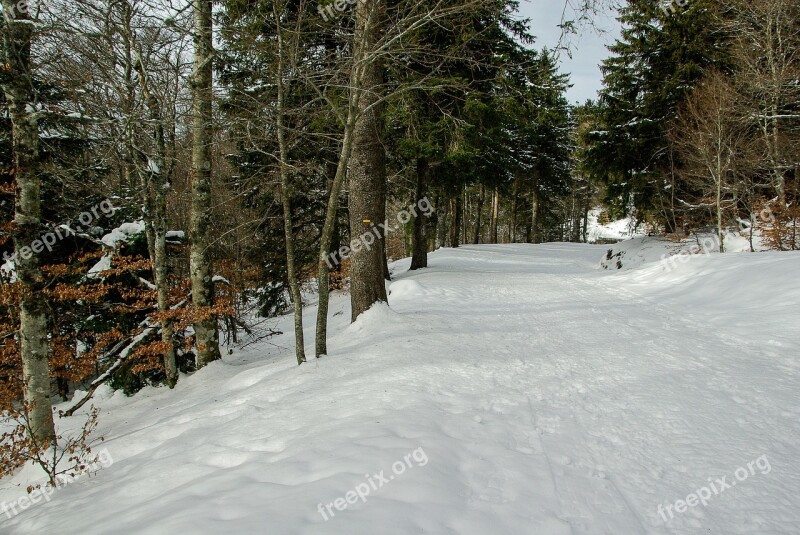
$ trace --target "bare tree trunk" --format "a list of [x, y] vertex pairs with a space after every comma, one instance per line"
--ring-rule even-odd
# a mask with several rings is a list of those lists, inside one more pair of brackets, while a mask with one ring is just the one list
[[451, 211], [452, 215], [450, 229], [450, 247], [456, 248], [459, 247], [460, 228], [462, 221], [462, 203], [461, 194], [459, 191], [451, 201], [452, 210]]
[[479, 196], [476, 211], [476, 218], [474, 224], [473, 231], [473, 235], [472, 244], [479, 244], [480, 240], [481, 222], [483, 206], [485, 202], [485, 186], [481, 183], [479, 190]]
[[534, 187], [531, 194], [531, 203], [532, 207], [531, 222], [531, 233], [530, 242], [536, 244], [540, 243], [540, 239], [538, 230], [539, 226], [539, 196], [537, 191]]
[[[425, 232], [426, 218], [423, 214], [418, 213], [413, 222], [412, 260], [410, 270], [415, 270], [425, 268], [428, 264], [427, 251], [428, 241]], [[421, 157], [417, 159], [416, 172], [416, 184], [413, 203], [417, 207], [420, 200], [426, 196], [426, 181], [428, 169], [428, 162], [426, 158]]]
[[589, 200], [588, 195], [584, 207], [583, 216], [583, 220], [582, 239], [583, 243], [588, 243], [588, 220], [590, 208], [589, 207]]
[[462, 217], [461, 234], [460, 243], [466, 244], [468, 240], [468, 226], [466, 218], [467, 218], [467, 212], [469, 204], [469, 201], [467, 193], [467, 188], [463, 186], [461, 195], [462, 199]]
[[[170, 306], [168, 293], [166, 240], [167, 222], [164, 209], [155, 217], [155, 247], [154, 270], [157, 292], [157, 303], [159, 312], [167, 312]], [[176, 361], [176, 355], [173, 343], [173, 324], [171, 320], [164, 318], [161, 322], [161, 340], [168, 348], [163, 355], [163, 360], [167, 383], [170, 388], [174, 388], [178, 378], [178, 371]], [[163, 207], [164, 199], [157, 199], [156, 204]], [[156, 195], [163, 197], [163, 192]]]
[[12, 147], [15, 183], [14, 245], [17, 256], [15, 262], [18, 280], [21, 287], [19, 340], [23, 371], [24, 395], [31, 437], [39, 446], [49, 445], [54, 439], [54, 426], [50, 398], [51, 388], [48, 357], [49, 353], [47, 305], [43, 295], [44, 280], [40, 267], [40, 258], [32, 243], [38, 239], [41, 225], [41, 195], [38, 117], [32, 72], [31, 49], [34, 27], [30, 20], [26, 2], [3, 0], [7, 29], [4, 39], [6, 64], [0, 67], [3, 71], [3, 88], [12, 125]]
[[516, 243], [516, 234], [518, 211], [518, 186], [519, 184], [516, 178], [513, 183], [512, 200], [512, 207], [511, 222], [509, 232], [509, 243]]
[[449, 207], [447, 202], [437, 202], [436, 213], [437, 211], [437, 225], [436, 229], [437, 241], [437, 247], [445, 247], [449, 246], [449, 235], [448, 231], [449, 227]]
[[[354, 126], [356, 121], [358, 104], [360, 99], [360, 93], [358, 87], [360, 72], [363, 67], [363, 54], [357, 48], [353, 67], [347, 117], [345, 121], [343, 140], [335, 175], [331, 184], [326, 211], [326, 215], [320, 239], [319, 258], [318, 289], [319, 296], [315, 338], [315, 357], [319, 358], [327, 353], [327, 319], [329, 304], [329, 297], [330, 271], [334, 265], [331, 250], [333, 235], [337, 223], [338, 199], [347, 171], [347, 167], [351, 156]], [[336, 258], [336, 266], [341, 259]]]
[[[386, 220], [385, 206], [386, 180], [385, 150], [382, 141], [382, 106], [379, 102], [383, 92], [383, 62], [377, 56], [366, 64], [360, 86], [363, 91], [359, 104], [359, 116], [354, 128], [352, 152], [348, 177], [349, 185], [348, 203], [352, 239], [357, 240], [359, 235], [373, 233], [372, 229]], [[372, 246], [366, 245], [353, 250], [350, 257], [351, 277], [350, 291], [353, 321], [377, 302], [387, 302], [383, 265], [385, 256], [383, 240], [385, 236]], [[362, 40], [367, 50], [372, 50], [380, 38], [381, 20], [384, 15], [384, 0], [367, 0], [356, 4], [356, 39]]]
[[[139, 81], [151, 120], [154, 126], [153, 138], [154, 144], [154, 154], [152, 159], [148, 161], [147, 172], [142, 174], [142, 197], [146, 235], [152, 264], [157, 296], [157, 305], [159, 313], [166, 313], [169, 309], [169, 294], [167, 270], [166, 234], [168, 224], [166, 210], [166, 196], [169, 185], [164, 174], [166, 166], [166, 150], [163, 115], [160, 104], [150, 88], [148, 74], [142, 62], [138, 60]], [[178, 378], [175, 350], [173, 344], [173, 328], [172, 321], [163, 317], [160, 322], [161, 326], [161, 340], [168, 348], [162, 356], [167, 385], [173, 389]]]
[[490, 244], [498, 244], [498, 227], [499, 205], [499, 193], [496, 187], [493, 192], [492, 201], [491, 215], [490, 230]]
[[[284, 221], [284, 227], [287, 269], [287, 275], [293, 307], [296, 356], [298, 366], [306, 361], [304, 346], [303, 319], [303, 309], [302, 298], [296, 265], [295, 246], [295, 239], [292, 210], [292, 202], [293, 192], [287, 167], [288, 153], [285, 136], [284, 125], [284, 85], [283, 81], [284, 71], [284, 51], [282, 30], [279, 26], [277, 30], [278, 48], [278, 62], [276, 116], [276, 125], [280, 157], [279, 167], [280, 171], [282, 205]], [[280, 20], [277, 10], [273, 5], [276, 23]]]
[[721, 173], [717, 176], [716, 193], [716, 213], [717, 229], [719, 241], [719, 252], [723, 254], [725, 250], [724, 247], [723, 222], [722, 197], [722, 183], [723, 179]]
[[212, 312], [215, 300], [210, 236], [212, 217], [211, 183], [212, 171], [211, 167], [213, 74], [212, 0], [196, 0], [194, 8], [194, 70], [191, 82], [192, 90], [192, 179], [192, 208], [190, 224], [190, 270], [193, 302], [196, 316], [194, 322], [197, 367], [200, 368], [215, 360], [221, 359], [217, 318]]

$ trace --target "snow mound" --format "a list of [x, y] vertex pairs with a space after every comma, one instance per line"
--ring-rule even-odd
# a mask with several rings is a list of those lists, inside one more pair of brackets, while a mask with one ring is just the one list
[[144, 221], [140, 221], [124, 223], [107, 234], [102, 237], [101, 241], [106, 245], [115, 249], [120, 243], [126, 243], [130, 241], [135, 237], [145, 231], [145, 226]]
[[425, 297], [431, 295], [431, 292], [418, 282], [412, 279], [403, 279], [391, 283], [390, 290], [390, 298], [393, 300], [413, 300]]

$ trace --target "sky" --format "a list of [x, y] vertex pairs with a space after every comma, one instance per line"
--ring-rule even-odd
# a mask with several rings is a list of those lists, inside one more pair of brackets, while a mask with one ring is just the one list
[[[572, 59], [565, 52], [561, 52], [562, 72], [571, 74], [570, 80], [573, 86], [568, 92], [568, 98], [571, 103], [582, 103], [591, 98], [595, 98], [602, 85], [602, 77], [599, 67], [600, 62], [609, 55], [605, 45], [612, 43], [619, 34], [619, 25], [610, 11], [593, 20], [598, 30], [588, 27], [582, 28], [579, 35], [570, 37]], [[565, 0], [522, 0], [520, 4], [520, 13], [522, 17], [531, 19], [531, 32], [538, 38], [535, 45], [538, 49], [544, 47], [553, 48], [558, 42], [562, 31], [558, 27], [561, 21]], [[567, 10], [567, 19], [577, 18]]]

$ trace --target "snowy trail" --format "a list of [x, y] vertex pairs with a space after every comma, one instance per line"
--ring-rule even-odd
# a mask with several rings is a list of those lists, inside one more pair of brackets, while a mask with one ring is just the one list
[[[378, 307], [350, 327], [347, 299], [332, 300], [331, 356], [297, 369], [285, 350], [261, 346], [182, 380], [175, 393], [151, 388], [131, 400], [117, 395], [101, 401], [101, 424], [115, 465], [11, 519], [0, 517], [1, 533], [224, 533], [329, 534], [408, 533], [477, 534], [800, 533], [800, 378], [796, 281], [800, 255], [696, 259], [672, 273], [638, 271], [610, 274], [596, 269], [603, 247], [568, 245], [471, 246], [433, 253], [430, 270], [399, 275], [391, 285], [390, 308]], [[656, 511], [720, 477], [736, 483], [733, 472], [766, 454], [771, 470], [759, 470], [709, 501], [665, 521]], [[761, 308], [745, 290], [740, 301], [710, 298], [702, 289], [712, 282], [723, 292], [760, 275], [784, 284], [783, 292]], [[381, 470], [394, 476], [362, 501], [326, 516], [317, 512]], [[391, 466], [419, 447], [427, 459], [395, 475]], [[2, 482], [0, 500], [13, 499], [20, 491]], [[707, 284], [675, 283], [675, 276]], [[315, 310], [308, 309], [306, 320], [311, 327]], [[290, 347], [287, 335], [276, 343]]]

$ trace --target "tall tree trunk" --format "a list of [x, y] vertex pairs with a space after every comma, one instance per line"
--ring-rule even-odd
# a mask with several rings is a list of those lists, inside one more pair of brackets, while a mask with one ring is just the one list
[[531, 194], [531, 203], [532, 207], [531, 222], [531, 243], [537, 244], [540, 243], [539, 228], [539, 198], [538, 191], [534, 188]]
[[446, 202], [437, 202], [436, 207], [437, 220], [436, 229], [436, 241], [437, 239], [436, 247], [445, 247], [449, 246], [449, 235], [448, 231], [449, 227], [449, 204]]
[[466, 219], [466, 215], [469, 204], [469, 201], [467, 193], [467, 188], [463, 186], [461, 195], [462, 199], [462, 217], [461, 234], [460, 243], [466, 244], [468, 241], [468, 227]]
[[497, 188], [493, 189], [492, 204], [491, 214], [490, 231], [490, 243], [494, 244], [498, 244], [498, 228], [499, 206], [499, 193]]
[[[382, 105], [378, 102], [382, 99], [384, 72], [382, 59], [375, 56], [366, 64], [361, 82], [362, 96], [359, 102], [359, 116], [354, 128], [352, 152], [348, 177], [349, 185], [348, 203], [352, 240], [358, 240], [360, 235], [370, 233], [386, 220], [385, 202], [387, 178], [386, 174], [385, 151], [382, 141]], [[383, 237], [371, 246], [367, 245], [353, 250], [350, 257], [351, 279], [350, 287], [352, 316], [353, 321], [375, 303], [387, 301], [383, 264], [385, 259]], [[381, 24], [385, 7], [384, 0], [367, 0], [357, 3], [355, 39], [363, 42], [367, 50], [372, 50], [380, 38]]]
[[459, 191], [451, 201], [452, 213], [450, 229], [450, 247], [456, 248], [459, 247], [460, 228], [462, 223], [462, 203], [461, 194]]
[[473, 231], [472, 244], [479, 244], [480, 242], [481, 221], [482, 217], [482, 212], [485, 201], [485, 187], [482, 183], [479, 188], [479, 194], [476, 211], [476, 218], [474, 224]]
[[582, 212], [580, 204], [576, 193], [573, 199], [573, 207], [572, 212], [573, 226], [571, 240], [572, 242], [579, 243], [580, 241], [580, 232], [581, 226]]
[[[412, 259], [410, 270], [414, 270], [426, 268], [428, 264], [427, 253], [428, 240], [425, 234], [426, 218], [423, 214], [418, 213], [414, 219], [413, 224]], [[416, 183], [413, 202], [414, 206], [419, 206], [419, 201], [426, 196], [426, 180], [428, 169], [428, 160], [422, 156], [417, 159], [416, 172]]]
[[[153, 135], [154, 151], [153, 157], [148, 161], [147, 172], [142, 174], [142, 198], [145, 226], [156, 289], [158, 311], [164, 315], [169, 309], [169, 297], [166, 240], [167, 225], [166, 198], [169, 185], [165, 177], [166, 161], [166, 147], [163, 116], [160, 104], [150, 88], [148, 73], [140, 60], [138, 64], [140, 86], [154, 129]], [[167, 385], [173, 389], [178, 379], [176, 355], [173, 343], [173, 322], [165, 317], [160, 320], [161, 330], [161, 339], [167, 348], [162, 356]]]
[[40, 174], [42, 165], [39, 149], [38, 116], [32, 73], [31, 49], [34, 27], [30, 20], [26, 3], [7, 0], [3, 0], [7, 29], [4, 39], [6, 64], [0, 67], [3, 71], [3, 88], [12, 125], [12, 149], [15, 181], [14, 248], [17, 256], [15, 262], [18, 280], [21, 287], [19, 339], [22, 363], [24, 396], [31, 437], [40, 447], [46, 447], [55, 439], [54, 426], [50, 398], [51, 388], [48, 357], [49, 353], [47, 304], [43, 296], [44, 282], [38, 253], [30, 245], [39, 238], [41, 223], [41, 189]]
[[213, 97], [213, 63], [212, 0], [196, 0], [194, 8], [194, 70], [191, 82], [192, 90], [192, 207], [190, 223], [190, 272], [192, 291], [192, 300], [196, 316], [194, 322], [197, 367], [200, 368], [215, 360], [220, 359], [218, 324], [216, 315], [211, 312], [215, 300], [210, 236], [212, 215], [211, 180], [212, 176], [211, 161], [211, 152], [213, 129], [212, 101]]
[[[287, 271], [287, 275], [293, 307], [296, 356], [298, 366], [306, 361], [304, 346], [303, 319], [303, 310], [302, 297], [298, 277], [295, 252], [295, 239], [292, 208], [293, 191], [288, 169], [288, 151], [285, 137], [284, 112], [285, 99], [284, 94], [284, 58], [286, 52], [283, 41], [282, 29], [278, 27], [277, 31], [278, 47], [278, 72], [277, 79], [276, 126], [280, 157], [279, 168], [284, 226]], [[280, 20], [277, 8], [273, 5], [275, 22]]]
[[519, 182], [516, 178], [513, 183], [512, 200], [512, 207], [511, 222], [509, 234], [509, 239], [510, 243], [516, 243], [516, 234], [518, 211], [518, 190]]
[[588, 221], [590, 208], [588, 195], [584, 206], [583, 217], [582, 239], [583, 243], [588, 243]]
[[327, 320], [329, 304], [330, 278], [330, 272], [334, 265], [338, 266], [341, 259], [332, 254], [331, 250], [334, 232], [337, 225], [337, 218], [339, 197], [347, 172], [347, 168], [351, 157], [355, 125], [358, 114], [358, 108], [361, 97], [360, 83], [367, 58], [364, 48], [356, 39], [349, 93], [348, 108], [344, 126], [344, 132], [335, 175], [331, 183], [323, 228], [320, 236], [318, 284], [318, 308], [316, 321], [315, 344], [315, 357], [319, 358], [327, 353]]
[[716, 214], [717, 228], [719, 243], [719, 252], [722, 253], [725, 251], [724, 246], [723, 223], [722, 198], [722, 172], [719, 171], [716, 184]]
[[[167, 227], [166, 211], [164, 207], [164, 192], [158, 192], [157, 196], [162, 198], [156, 200], [156, 205], [162, 206], [155, 218], [154, 270], [157, 292], [157, 304], [159, 312], [163, 313], [169, 311], [169, 291], [167, 274], [168, 270], [167, 265], [166, 237]], [[174, 388], [178, 378], [178, 372], [173, 337], [173, 322], [165, 317], [161, 322], [161, 339], [167, 349], [163, 355], [163, 361], [167, 383], [170, 388]]]

